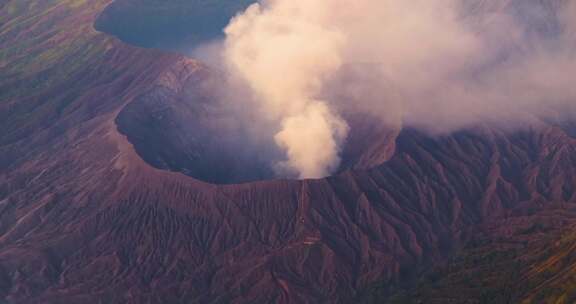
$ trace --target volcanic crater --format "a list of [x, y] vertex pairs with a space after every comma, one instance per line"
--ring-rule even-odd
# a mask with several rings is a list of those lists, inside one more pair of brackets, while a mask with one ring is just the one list
[[[0, 2], [0, 17], [7, 21], [0, 37], [7, 59], [0, 78], [0, 95], [8, 101], [0, 109], [0, 167], [0, 302], [33, 303], [386, 303], [389, 296], [415, 284], [418, 275], [438, 264], [440, 269], [431, 273], [434, 283], [426, 279], [411, 302], [402, 298], [394, 303], [461, 301], [504, 303], [533, 301], [543, 303], [534, 289], [552, 302], [573, 298], [574, 288], [569, 282], [574, 270], [574, 236], [573, 231], [576, 176], [576, 145], [574, 125], [540, 124], [515, 132], [505, 132], [489, 125], [436, 138], [405, 128], [397, 138], [393, 128], [379, 134], [383, 127], [350, 112], [342, 112], [352, 129], [342, 154], [341, 170], [354, 169], [324, 180], [256, 183], [238, 186], [211, 186], [187, 177], [143, 166], [116, 131], [116, 127], [129, 139], [142, 158], [160, 168], [178, 171], [216, 184], [271, 178], [266, 162], [261, 176], [236, 177], [230, 172], [243, 173], [247, 164], [237, 160], [238, 171], [228, 166], [216, 173], [217, 165], [248, 145], [217, 138], [224, 131], [209, 124], [221, 116], [215, 100], [194, 87], [208, 81], [210, 74], [195, 61], [165, 52], [135, 48], [90, 30], [95, 18], [111, 0], [77, 1], [7, 1]], [[213, 1], [118, 0], [113, 3], [132, 3], [135, 17], [150, 3], [165, 8], [175, 3], [208, 3]], [[473, 1], [487, 6], [518, 2], [554, 4], [564, 0], [504, 1]], [[472, 236], [477, 236], [462, 254], [454, 255]], [[364, 171], [388, 158], [392, 150], [395, 156], [376, 168]], [[194, 161], [182, 160], [186, 155], [199, 155]]]
[[[116, 123], [119, 130], [133, 145], [137, 153], [148, 163], [156, 168], [179, 172], [203, 181], [216, 184], [233, 184], [288, 177], [278, 175], [275, 170], [275, 163], [282, 160], [284, 155], [275, 145], [272, 132], [264, 130], [255, 135], [246, 114], [239, 114], [235, 107], [242, 106], [229, 104], [242, 102], [222, 100], [218, 93], [219, 83], [212, 73], [194, 61], [182, 62], [178, 69], [161, 78], [156, 85], [136, 98], [123, 109], [116, 118]], [[350, 133], [341, 152], [341, 164], [336, 173], [351, 169], [368, 169], [387, 161], [394, 151], [394, 140], [398, 132], [383, 123], [376, 117], [371, 118], [364, 114], [349, 114], [345, 116], [350, 126]]]
[[[250, 108], [236, 96], [226, 96], [224, 78], [214, 69], [205, 66], [192, 59], [182, 61], [159, 79], [154, 86], [144, 91], [122, 109], [116, 119], [117, 128], [133, 145], [139, 156], [149, 164], [157, 168], [181, 173], [206, 182], [216, 184], [232, 184], [291, 177], [285, 174], [277, 174], [276, 165], [287, 157], [274, 143], [274, 132], [278, 126], [254, 122], [259, 119], [255, 108]], [[204, 7], [202, 3], [182, 1], [175, 1], [170, 4], [132, 0], [118, 0], [113, 2], [101, 13], [94, 26], [97, 30], [116, 37], [126, 43], [141, 47], [151, 47], [165, 51], [189, 54], [198, 46], [219, 38], [226, 23], [240, 9], [249, 5], [253, 1], [222, 1], [215, 7]], [[345, 110], [342, 114], [350, 127], [350, 132], [340, 152], [340, 167], [333, 173], [337, 174], [347, 170], [372, 168], [388, 160], [394, 152], [395, 140], [400, 128], [386, 125], [377, 117]], [[202, 18], [192, 18], [202, 11]], [[144, 27], [138, 24], [145, 23]]]

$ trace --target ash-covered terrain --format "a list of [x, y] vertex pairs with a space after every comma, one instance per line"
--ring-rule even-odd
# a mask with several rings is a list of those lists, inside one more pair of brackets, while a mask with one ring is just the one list
[[[56, 0], [0, 0], [0, 302], [19, 303], [566, 303], [574, 302], [572, 245], [576, 183], [576, 131], [569, 99], [544, 111], [546, 115], [530, 115], [512, 126], [485, 120], [437, 133], [416, 123], [395, 125], [344, 105], [338, 109], [349, 130], [340, 150], [338, 167], [326, 178], [300, 179], [279, 175], [273, 163], [285, 155], [271, 137], [249, 136], [250, 120], [234, 120], [235, 108], [223, 107], [221, 71], [182, 53], [184, 47], [216, 40], [230, 17], [249, 4], [240, 1]], [[511, 15], [530, 22], [525, 37], [572, 37], [557, 19], [574, 7], [570, 0], [468, 1], [470, 15]], [[511, 50], [531, 53], [524, 43]], [[539, 95], [529, 90], [526, 96]]]

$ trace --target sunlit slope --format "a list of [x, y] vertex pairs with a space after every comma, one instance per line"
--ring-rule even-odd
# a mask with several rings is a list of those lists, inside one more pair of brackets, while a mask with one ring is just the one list
[[[11, 165], [15, 160], [35, 151], [23, 146], [33, 143], [32, 137], [37, 138], [41, 137], [40, 131], [52, 132], [52, 135], [43, 134], [46, 140], [64, 131], [67, 126], [76, 124], [85, 119], [78, 116], [87, 114], [93, 116], [97, 113], [111, 110], [110, 104], [104, 103], [102, 99], [115, 99], [120, 105], [122, 97], [122, 91], [128, 88], [130, 81], [149, 66], [155, 52], [150, 52], [145, 56], [141, 56], [144, 52], [137, 50], [131, 50], [114, 39], [94, 30], [92, 22], [110, 1], [106, 0], [85, 1], [79, 0], [45, 1], [15, 1], [4, 1], [0, 14], [0, 127], [0, 168]], [[116, 81], [124, 81], [124, 89], [117, 85], [114, 91], [107, 86]], [[100, 94], [101, 101], [86, 102], [87, 97]], [[134, 52], [132, 56], [127, 52]]]
[[57, 116], [71, 109], [74, 98], [93, 85], [92, 81], [78, 81], [83, 77], [91, 77], [101, 66], [107, 50], [111, 45], [111, 40], [96, 33], [92, 28], [91, 24], [83, 21], [98, 12], [107, 1], [8, 1], [0, 11], [0, 64], [1, 68], [0, 79], [0, 130], [0, 143], [7, 144], [20, 140], [39, 128], [45, 127], [55, 121]]

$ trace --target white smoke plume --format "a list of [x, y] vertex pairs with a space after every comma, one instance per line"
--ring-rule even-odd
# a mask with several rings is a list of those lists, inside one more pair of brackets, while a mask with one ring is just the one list
[[380, 116], [384, 122], [396, 126], [400, 124], [419, 127], [435, 132], [446, 132], [484, 122], [509, 122], [518, 118], [542, 113], [544, 108], [572, 105], [576, 99], [572, 75], [576, 68], [575, 52], [576, 4], [570, 0], [548, 0], [543, 2], [534, 0], [410, 0], [266, 0], [253, 5], [233, 19], [225, 31], [226, 37], [222, 51], [228, 73], [244, 82], [252, 93], [259, 111], [268, 119], [278, 121], [279, 128], [274, 138], [277, 145], [284, 150], [287, 159], [277, 165], [279, 171], [294, 174], [301, 178], [324, 177], [338, 167], [341, 147], [346, 138], [349, 127], [339, 113], [350, 109]]
[[286, 150], [288, 160], [279, 164], [279, 170], [288, 171], [296, 171], [300, 178], [309, 178], [322, 177], [338, 166], [338, 149], [347, 132], [347, 124], [329, 108], [326, 101], [321, 99], [321, 93], [327, 78], [336, 73], [342, 64], [342, 53], [345, 42], [345, 38], [341, 32], [326, 26], [332, 16], [326, 11], [323, 3], [315, 1], [274, 1], [265, 7], [255, 4], [248, 8], [246, 12], [234, 19], [226, 31], [227, 36], [225, 57], [230, 65], [239, 76], [246, 80], [267, 113], [273, 117], [280, 119], [282, 128], [275, 137], [278, 146]]

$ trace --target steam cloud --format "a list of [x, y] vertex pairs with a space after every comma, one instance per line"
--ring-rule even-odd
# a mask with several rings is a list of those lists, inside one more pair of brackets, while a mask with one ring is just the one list
[[233, 19], [225, 31], [226, 37], [222, 49], [227, 73], [246, 84], [253, 96], [258, 111], [269, 120], [278, 122], [279, 129], [274, 136], [275, 143], [285, 152], [286, 160], [276, 165], [279, 172], [305, 178], [323, 177], [338, 168], [340, 149], [348, 133], [348, 123], [338, 114], [351, 109], [380, 117], [383, 122], [395, 127], [408, 126], [423, 128], [431, 132], [447, 132], [481, 123], [509, 123], [545, 114], [549, 111], [563, 112], [572, 106], [576, 97], [573, 74], [576, 69], [575, 44], [576, 22], [576, 2], [568, 0], [549, 0], [544, 2], [529, 0], [499, 1], [463, 0], [268, 0], [254, 5]]
[[330, 16], [320, 1], [276, 1], [270, 3], [269, 7], [263, 8], [258, 4], [253, 5], [242, 15], [234, 19], [227, 29], [226, 56], [228, 62], [249, 85], [269, 114], [281, 120], [282, 130], [274, 136], [276, 143], [287, 151], [288, 161], [280, 163], [280, 170], [297, 171], [300, 178], [321, 177], [338, 165], [338, 149], [347, 132], [347, 125], [320, 97], [326, 79], [337, 72], [342, 63], [342, 50], [345, 45], [345, 38], [341, 32], [329, 28], [324, 25]]

